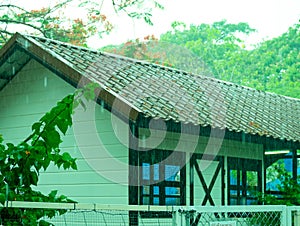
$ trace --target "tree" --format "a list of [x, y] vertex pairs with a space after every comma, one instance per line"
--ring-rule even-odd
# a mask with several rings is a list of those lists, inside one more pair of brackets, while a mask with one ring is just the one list
[[[55, 202], [74, 202], [63, 195], [57, 196], [57, 190], [51, 191], [47, 196], [38, 191], [33, 190], [33, 187], [37, 186], [40, 172], [42, 170], [46, 171], [51, 163], [60, 168], [61, 166], [64, 170], [71, 169], [77, 170], [76, 159], [72, 158], [68, 152], [61, 153], [60, 146], [62, 135], [65, 135], [68, 129], [72, 124], [72, 114], [74, 110], [81, 103], [81, 98], [84, 97], [89, 100], [94, 98], [94, 93], [95, 85], [91, 84], [85, 88], [77, 90], [74, 94], [68, 95], [59, 102], [37, 122], [32, 125], [32, 133], [25, 139], [17, 145], [11, 143], [3, 144], [3, 138], [0, 134], [0, 202], [3, 206], [6, 201], [14, 201]], [[48, 210], [28, 209], [2, 208], [0, 212], [1, 221], [6, 225], [51, 225], [45, 221], [39, 219], [45, 216], [51, 218], [58, 214], [62, 214], [67, 211], [61, 210]]]
[[[91, 0], [87, 1], [71, 0], [61, 0], [56, 3], [40, 9], [34, 9], [28, 10], [16, 4], [12, 4], [8, 1], [0, 4], [0, 46], [3, 45], [14, 32], [16, 27], [23, 29], [30, 34], [41, 35], [45, 37], [71, 43], [78, 45], [85, 45], [88, 38], [96, 34], [101, 35], [104, 33], [108, 33], [113, 29], [113, 25], [102, 10], [104, 1]], [[158, 8], [163, 9], [163, 6], [155, 0], [145, 2], [140, 0], [110, 0], [113, 9], [116, 13], [121, 12], [125, 13], [130, 17], [138, 19], [143, 18], [148, 24], [152, 24], [151, 17], [152, 15], [151, 8]], [[73, 11], [75, 6], [81, 11], [79, 14], [84, 16], [69, 18], [71, 17], [65, 13], [71, 6]]]
[[255, 49], [249, 52], [249, 59], [252, 64], [252, 68], [248, 67], [249, 75], [252, 75], [252, 80], [257, 82], [259, 84], [259, 88], [268, 91], [292, 97], [300, 98], [300, 77], [299, 73], [300, 65], [300, 23], [289, 28], [287, 32], [278, 37], [263, 42]]
[[279, 195], [267, 194], [258, 193], [257, 196], [262, 203], [266, 205], [300, 205], [300, 186], [299, 182], [300, 176], [297, 177], [297, 180], [294, 179], [290, 172], [289, 172], [280, 164], [276, 164], [274, 167], [273, 175], [278, 179], [279, 183], [277, 186], [278, 192], [279, 190]]
[[167, 32], [161, 36], [160, 41], [164, 41], [174, 43], [185, 47], [191, 51], [205, 62], [211, 70], [211, 75], [217, 78], [228, 81], [262, 90], [293, 97], [300, 98], [300, 79], [299, 75], [300, 61], [300, 38], [300, 23], [289, 28], [287, 32], [278, 37], [260, 43], [253, 49], [247, 49], [241, 35], [247, 35], [254, 31], [247, 23], [229, 24], [224, 21], [216, 22], [211, 25], [206, 24], [202, 24], [198, 26], [192, 25], [187, 29], [185, 24], [179, 22], [173, 23], [173, 30]]
[[190, 72], [198, 74], [210, 74], [210, 70], [201, 59], [186, 48], [175, 44], [161, 41], [153, 35], [148, 35], [141, 39], [130, 40], [123, 44], [119, 45], [112, 45], [106, 46], [101, 49], [103, 51], [112, 53], [136, 59], [140, 60], [144, 60], [149, 62]]
[[226, 22], [226, 20], [222, 20], [211, 24], [190, 25], [189, 28], [182, 22], [174, 22], [172, 25], [172, 30], [161, 35], [160, 41], [172, 43], [181, 46], [183, 46], [201, 59], [207, 66], [210, 70], [210, 75], [220, 79], [240, 83], [240, 76], [234, 75], [232, 71], [239, 65], [240, 61], [238, 56], [245, 54], [244, 43], [242, 39], [238, 36], [245, 36], [255, 31], [246, 23], [231, 24]]
[[160, 36], [160, 40], [151, 35], [147, 36], [142, 40], [137, 40], [129, 41], [122, 45], [116, 46], [109, 46], [102, 49], [106, 51], [112, 52], [130, 57], [149, 61], [150, 62], [169, 66], [189, 72], [217, 77], [226, 80], [231, 80], [236, 82], [240, 79], [231, 72], [228, 75], [228, 71], [238, 65], [237, 57], [245, 53], [243, 46], [243, 40], [237, 36], [241, 34], [247, 35], [255, 31], [248, 24], [244, 23], [232, 24], [228, 23], [224, 20], [211, 24], [191, 25], [187, 29], [187, 25], [181, 22], [172, 22], [172, 31], [168, 31]]

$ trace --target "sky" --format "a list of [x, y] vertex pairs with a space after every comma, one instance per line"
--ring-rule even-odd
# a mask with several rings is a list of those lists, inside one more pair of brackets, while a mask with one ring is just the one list
[[260, 41], [278, 36], [287, 31], [289, 27], [297, 23], [300, 18], [300, 0], [213, 0], [162, 0], [160, 1], [165, 8], [164, 10], [155, 10], [153, 13], [153, 21], [154, 25], [150, 26], [141, 21], [132, 20], [122, 15], [112, 17], [116, 29], [108, 36], [100, 40], [93, 41], [93, 45], [97, 46], [101, 46], [109, 44], [118, 44], [128, 40], [147, 36], [145, 35], [153, 34], [157, 36], [171, 29], [171, 23], [174, 21], [181, 21], [187, 24], [193, 24], [197, 25], [203, 23], [211, 23], [225, 19], [230, 23], [247, 22], [253, 28], [258, 31], [249, 37], [249, 43], [256, 43]]
[[[89, 46], [94, 48], [98, 48], [110, 44], [120, 44], [132, 39], [141, 38], [153, 34], [157, 37], [161, 34], [171, 29], [171, 23], [175, 21], [181, 21], [188, 25], [192, 24], [197, 25], [204, 23], [213, 24], [211, 23], [225, 19], [230, 23], [247, 22], [253, 28], [258, 31], [249, 37], [247, 41], [250, 44], [254, 44], [266, 39], [276, 37], [287, 31], [289, 27], [297, 23], [300, 18], [300, 0], [209, 0], [157, 0], [166, 8], [162, 10], [157, 9], [152, 12], [152, 19], [154, 26], [147, 25], [143, 20], [134, 20], [121, 13], [116, 14], [111, 7], [111, 0], [104, 0], [103, 8], [103, 12], [110, 20], [114, 25], [114, 30], [109, 34], [100, 39], [97, 37], [90, 39]], [[23, 4], [27, 7], [34, 8], [42, 7], [43, 4], [48, 4], [55, 1], [43, 0], [38, 1], [34, 0], [3, 0], [5, 1]], [[70, 15], [77, 16], [75, 9], [69, 11]]]

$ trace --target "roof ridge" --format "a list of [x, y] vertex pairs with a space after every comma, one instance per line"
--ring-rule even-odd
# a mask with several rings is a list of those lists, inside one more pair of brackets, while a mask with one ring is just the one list
[[[198, 74], [190, 73], [189, 72], [179, 69], [170, 67], [154, 63], [150, 62], [146, 60], [141, 60], [120, 55], [103, 51], [97, 49], [89, 48], [91, 47], [86, 47], [75, 45], [70, 43], [57, 40], [49, 38], [38, 36], [25, 34], [19, 33], [23, 36], [26, 37], [30, 37], [34, 39], [46, 40], [50, 42], [57, 43], [66, 46], [87, 51], [105, 55], [119, 59], [128, 60], [137, 63], [139, 63], [151, 65], [162, 68], [165, 68], [174, 71], [178, 71], [183, 73], [196, 75]], [[199, 76], [203, 76], [205, 75], [201, 75]], [[204, 76], [207, 77], [209, 76]]]
[[[78, 49], [82, 50], [99, 54], [107, 55], [115, 58], [132, 61], [137, 63], [152, 64], [154, 64], [145, 60], [140, 60], [124, 56], [116, 54], [103, 51], [96, 49], [91, 48], [93, 47], [87, 47], [75, 45], [70, 43], [57, 40], [49, 38], [38, 36], [25, 34], [19, 33], [23, 36], [26, 37], [30, 37], [34, 39], [36, 39], [45, 40], [53, 43], [57, 43], [61, 45], [67, 46]], [[163, 66], [156, 64], [153, 65], [159, 65], [157, 66], [163, 67]]]
[[80, 46], [75, 45], [70, 43], [57, 40], [49, 38], [38, 36], [26, 34], [19, 33], [23, 36], [26, 37], [30, 37], [36, 39], [46, 40], [47, 41], [56, 43], [67, 46], [74, 48], [80, 49], [92, 52], [99, 52], [98, 50], [86, 47]]

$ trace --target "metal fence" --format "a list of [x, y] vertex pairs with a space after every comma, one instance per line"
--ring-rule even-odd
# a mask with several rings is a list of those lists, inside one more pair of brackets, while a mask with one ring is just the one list
[[179, 210], [177, 214], [181, 220], [180, 225], [185, 226], [190, 225], [213, 226], [277, 226], [286, 225], [286, 206], [232, 206], [210, 207], [201, 207], [193, 207], [189, 210]]
[[68, 211], [64, 214], [50, 219], [44, 219], [56, 226], [64, 225], [77, 226], [120, 226], [118, 225], [139, 226], [228, 226], [300, 226], [300, 207], [274, 206], [260, 206], [256, 205], [250, 206], [208, 206], [190, 207], [186, 206], [180, 207], [176, 206], [140, 206], [118, 205], [79, 204], [63, 203], [42, 203], [28, 202], [10, 201], [0, 208], [35, 209], [63, 209]]

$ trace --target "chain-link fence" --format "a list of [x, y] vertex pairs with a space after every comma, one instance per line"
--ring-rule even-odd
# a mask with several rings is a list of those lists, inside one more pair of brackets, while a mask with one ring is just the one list
[[10, 208], [31, 210], [34, 209], [55, 209], [68, 210], [65, 214], [49, 219], [45, 218], [45, 220], [57, 226], [64, 226], [68, 225], [73, 226], [118, 226], [122, 225], [135, 226], [278, 226], [296, 226], [300, 225], [300, 207], [274, 206], [201, 206], [197, 207], [147, 206], [111, 205], [84, 204], [46, 203], [39, 203], [11, 201], [0, 208]]
[[52, 223], [57, 226], [63, 226], [67, 225], [78, 226], [119, 226], [136, 225], [158, 226], [170, 226], [174, 225], [172, 221], [173, 212], [167, 212], [163, 211], [157, 212], [131, 211], [125, 210], [69, 210], [66, 214], [56, 217], [52, 219], [46, 219], [47, 221]]
[[193, 225], [194, 226], [226, 226], [273, 226], [286, 226], [286, 206], [223, 206], [221, 207], [201, 207], [193, 208], [189, 210], [182, 209], [178, 211], [177, 215], [181, 220], [180, 225], [183, 226]]

